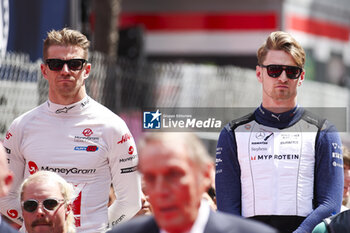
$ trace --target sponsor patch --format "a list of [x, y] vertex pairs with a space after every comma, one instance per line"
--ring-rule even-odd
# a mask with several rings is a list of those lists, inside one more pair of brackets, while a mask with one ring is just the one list
[[125, 173], [129, 173], [133, 172], [137, 170], [137, 166], [132, 166], [134, 167], [122, 168], [121, 170], [121, 174]]

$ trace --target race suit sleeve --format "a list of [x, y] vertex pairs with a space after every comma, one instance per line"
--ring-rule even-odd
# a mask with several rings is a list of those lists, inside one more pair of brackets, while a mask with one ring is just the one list
[[21, 149], [20, 149], [22, 133], [23, 129], [19, 125], [19, 121], [14, 121], [7, 132], [6, 136], [3, 143], [6, 151], [9, 165], [9, 169], [14, 173], [14, 177], [12, 186], [9, 194], [5, 197], [0, 198], [0, 212], [11, 220], [22, 226], [23, 220], [21, 213], [21, 210], [19, 198], [19, 188], [23, 180], [24, 175], [25, 163], [24, 159], [21, 153]]
[[[138, 158], [135, 142], [124, 122], [121, 122], [122, 126], [119, 126], [120, 135], [124, 135], [124, 138], [119, 142], [114, 138], [112, 150], [109, 154], [109, 163], [113, 185], [116, 196], [116, 200], [108, 209], [109, 227], [112, 227], [117, 224], [128, 220], [134, 216], [141, 208], [141, 183], [140, 176], [137, 170]], [[120, 159], [126, 156], [131, 159], [121, 164]]]
[[336, 130], [334, 125], [328, 125], [327, 120], [320, 132], [316, 143], [315, 154], [315, 166], [314, 189], [314, 209], [305, 219], [295, 232], [311, 232], [315, 226], [325, 218], [335, 214], [340, 211], [342, 200], [344, 178], [341, 145], [341, 140]]
[[239, 163], [237, 157], [237, 150], [236, 141], [233, 133], [229, 125], [226, 125], [222, 130], [219, 137], [217, 146], [216, 151], [216, 174], [215, 178], [216, 188], [217, 202], [218, 210], [229, 213], [237, 215], [241, 215], [241, 193], [240, 168]]

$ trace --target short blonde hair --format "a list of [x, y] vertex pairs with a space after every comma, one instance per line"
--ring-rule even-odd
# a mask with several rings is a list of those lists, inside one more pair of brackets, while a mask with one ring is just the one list
[[84, 59], [88, 59], [88, 52], [90, 45], [90, 43], [86, 36], [84, 35], [80, 32], [79, 31], [66, 28], [62, 28], [64, 29], [58, 31], [54, 30], [48, 32], [47, 37], [44, 41], [43, 50], [43, 56], [44, 60], [46, 60], [48, 55], [48, 51], [49, 47], [53, 45], [68, 46], [76, 46], [81, 47], [84, 51]]
[[304, 50], [298, 42], [288, 33], [281, 31], [275, 31], [270, 34], [262, 46], [258, 49], [257, 53], [258, 65], [262, 65], [266, 58], [267, 54], [269, 50], [282, 50], [291, 55], [293, 58], [298, 67], [303, 68], [305, 64], [305, 52]]
[[[59, 185], [61, 193], [64, 199], [65, 203], [65, 205], [71, 204], [74, 198], [74, 190], [72, 184], [68, 183], [66, 180], [56, 173], [49, 171], [38, 171], [23, 181], [20, 188], [20, 200], [23, 201], [23, 195], [25, 187], [31, 183], [40, 182], [44, 183], [51, 182], [55, 182]], [[66, 222], [67, 230], [70, 233], [75, 233], [75, 222], [74, 218], [73, 211], [69, 211], [71, 212], [68, 214]]]

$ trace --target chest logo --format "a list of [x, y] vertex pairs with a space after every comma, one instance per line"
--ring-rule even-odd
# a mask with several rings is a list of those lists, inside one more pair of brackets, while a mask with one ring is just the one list
[[87, 128], [83, 130], [82, 134], [87, 137], [91, 136], [93, 133], [93, 131], [89, 128]]

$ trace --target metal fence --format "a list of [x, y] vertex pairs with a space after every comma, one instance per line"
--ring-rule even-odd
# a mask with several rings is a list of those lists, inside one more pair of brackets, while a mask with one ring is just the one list
[[[220, 67], [211, 65], [203, 65], [168, 63], [134, 62], [121, 59], [113, 63], [100, 53], [91, 52], [89, 60], [92, 64], [92, 71], [86, 83], [87, 91], [90, 96], [121, 116], [129, 126], [133, 134], [137, 137], [141, 134], [141, 112], [143, 107], [187, 107], [191, 108], [202, 107], [255, 107], [261, 103], [261, 86], [256, 78], [254, 70], [244, 69], [233, 66]], [[41, 76], [40, 65], [41, 61], [30, 62], [28, 55], [8, 53], [0, 62], [0, 138], [4, 137], [7, 129], [14, 118], [42, 103], [47, 99], [48, 87], [47, 81]], [[348, 107], [348, 89], [328, 84], [309, 81], [306, 80], [300, 90], [299, 101], [303, 106], [320, 107]]]

